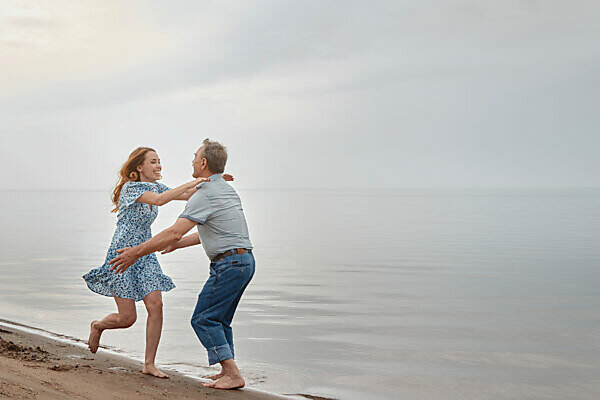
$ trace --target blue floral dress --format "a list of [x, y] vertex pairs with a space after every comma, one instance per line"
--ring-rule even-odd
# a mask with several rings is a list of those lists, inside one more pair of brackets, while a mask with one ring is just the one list
[[122, 274], [115, 274], [110, 268], [109, 261], [119, 255], [115, 250], [127, 247], [133, 247], [148, 240], [152, 237], [151, 226], [158, 213], [158, 207], [135, 201], [148, 190], [159, 194], [170, 189], [162, 183], [150, 182], [138, 182], [128, 181], [122, 188], [118, 203], [117, 226], [104, 263], [101, 267], [96, 268], [83, 275], [88, 287], [94, 292], [106, 296], [132, 299], [136, 301], [141, 300], [152, 291], [169, 291], [175, 287], [171, 279], [162, 272], [160, 265], [154, 253], [141, 257]]

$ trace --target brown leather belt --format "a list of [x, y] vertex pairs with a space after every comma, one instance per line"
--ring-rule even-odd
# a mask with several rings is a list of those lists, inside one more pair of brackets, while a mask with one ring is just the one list
[[246, 253], [246, 252], [251, 253], [252, 253], [252, 249], [238, 248], [234, 248], [236, 249], [229, 250], [220, 254], [219, 254], [212, 259], [211, 258], [211, 262], [215, 262], [218, 261], [223, 258], [231, 255], [236, 254], [240, 255]]

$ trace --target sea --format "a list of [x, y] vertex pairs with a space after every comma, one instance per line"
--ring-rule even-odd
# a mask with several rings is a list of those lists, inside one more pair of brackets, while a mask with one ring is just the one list
[[[279, 394], [301, 394], [342, 400], [425, 399], [536, 399], [579, 400], [600, 398], [600, 189], [361, 189], [349, 190], [239, 190], [255, 249], [256, 273], [241, 302], [233, 322], [237, 361], [250, 387]], [[86, 341], [90, 322], [116, 310], [114, 299], [91, 293], [80, 276], [103, 264], [115, 226], [109, 191], [0, 191], [0, 318]], [[178, 287], [164, 294], [164, 328], [157, 358], [160, 367], [198, 377], [214, 371], [189, 322], [198, 295], [209, 274], [209, 263], [201, 245], [158, 256], [164, 271]], [[129, 329], [104, 332], [101, 344], [135, 359], [143, 360], [146, 311], [139, 301], [137, 323]], [[153, 227], [154, 234], [171, 225], [184, 207], [184, 202], [173, 202], [161, 208]]]

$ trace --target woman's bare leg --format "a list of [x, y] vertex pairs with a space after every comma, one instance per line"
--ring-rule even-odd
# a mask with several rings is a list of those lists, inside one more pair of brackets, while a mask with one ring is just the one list
[[90, 333], [88, 341], [88, 347], [92, 353], [96, 353], [102, 332], [106, 329], [118, 329], [127, 328], [133, 325], [136, 320], [136, 309], [134, 300], [115, 297], [114, 298], [117, 305], [118, 312], [109, 314], [100, 321], [94, 320], [90, 326]]
[[146, 339], [145, 364], [142, 372], [145, 374], [152, 375], [161, 378], [168, 378], [168, 375], [159, 370], [155, 365], [155, 359], [161, 335], [163, 321], [162, 300], [162, 296], [160, 291], [153, 291], [146, 296], [143, 300], [148, 313], [146, 328]]

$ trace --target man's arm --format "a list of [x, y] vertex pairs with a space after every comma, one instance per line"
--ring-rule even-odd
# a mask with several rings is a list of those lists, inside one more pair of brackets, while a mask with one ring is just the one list
[[169, 245], [161, 251], [161, 254], [166, 254], [178, 249], [187, 247], [200, 244], [201, 243], [200, 238], [198, 233], [193, 233], [186, 236], [174, 243]]
[[117, 250], [120, 255], [108, 262], [112, 265], [111, 269], [116, 273], [122, 273], [137, 261], [141, 257], [156, 251], [164, 249], [168, 246], [173, 244], [180, 240], [183, 236], [197, 224], [197, 223], [186, 218], [178, 218], [176, 222], [170, 227], [164, 230], [149, 240], [137, 246], [130, 248], [126, 248]]

